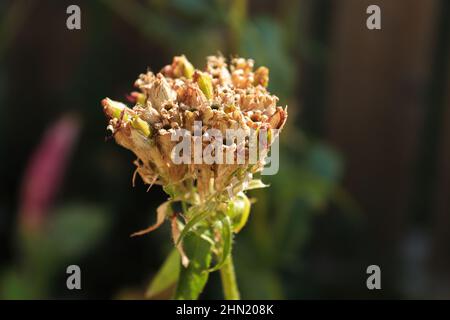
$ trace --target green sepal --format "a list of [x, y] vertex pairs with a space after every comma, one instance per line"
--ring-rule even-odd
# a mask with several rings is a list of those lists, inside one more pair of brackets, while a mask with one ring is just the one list
[[233, 232], [237, 233], [244, 227], [247, 222], [250, 213], [250, 209], [251, 205], [249, 200], [244, 192], [240, 192], [231, 200], [228, 206], [227, 214], [230, 218], [232, 222]]
[[220, 220], [219, 224], [220, 226], [221, 241], [220, 244], [221, 248], [219, 258], [217, 264], [208, 271], [212, 272], [218, 270], [223, 266], [226, 260], [231, 253], [232, 245], [232, 228], [230, 218], [226, 215], [222, 213], [219, 213], [218, 216]]

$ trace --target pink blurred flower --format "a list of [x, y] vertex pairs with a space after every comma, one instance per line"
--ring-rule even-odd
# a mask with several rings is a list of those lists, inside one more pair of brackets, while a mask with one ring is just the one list
[[53, 203], [57, 192], [60, 187], [70, 154], [74, 148], [79, 132], [80, 126], [78, 118], [71, 115], [64, 115], [47, 129], [40, 142], [33, 153], [26, 168], [21, 185], [19, 219], [20, 226], [28, 229], [39, 230], [45, 221], [46, 216]]

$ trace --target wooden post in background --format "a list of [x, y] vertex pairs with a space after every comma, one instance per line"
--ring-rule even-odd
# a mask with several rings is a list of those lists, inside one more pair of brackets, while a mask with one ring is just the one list
[[433, 251], [431, 269], [433, 276], [432, 290], [435, 297], [447, 299], [450, 297], [450, 58], [449, 54], [450, 50], [450, 34], [448, 18], [450, 7], [448, 3], [446, 9], [447, 16], [443, 17], [442, 34], [442, 56], [444, 60], [444, 68], [440, 73], [437, 91], [443, 95], [445, 99], [436, 99], [438, 108], [441, 101], [442, 108], [437, 117], [441, 127], [438, 148], [436, 156], [436, 181], [432, 196], [432, 213]]
[[[343, 153], [346, 164], [345, 185], [362, 207], [368, 218], [368, 238], [371, 242], [368, 255], [373, 263], [391, 263], [390, 258], [394, 257], [406, 222], [418, 150], [418, 143], [423, 124], [426, 92], [430, 74], [430, 69], [436, 24], [435, 20], [439, 1], [383, 0], [344, 0], [333, 2], [334, 7], [329, 75], [329, 88], [325, 123], [328, 140]], [[366, 26], [366, 8], [373, 3], [381, 7], [382, 30], [368, 30]]]

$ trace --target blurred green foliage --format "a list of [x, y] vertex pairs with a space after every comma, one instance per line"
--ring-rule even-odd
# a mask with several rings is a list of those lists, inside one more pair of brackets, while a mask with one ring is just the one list
[[98, 206], [83, 204], [71, 204], [60, 208], [51, 214], [42, 229], [30, 231], [22, 230], [18, 232], [17, 262], [0, 273], [0, 298], [5, 299], [41, 299], [50, 297], [53, 282], [57, 279], [58, 274], [74, 261], [84, 254], [95, 249], [97, 244], [104, 236], [110, 225], [106, 210]]
[[287, 298], [283, 288], [285, 279], [281, 277], [290, 266], [296, 266], [300, 268], [294, 271], [294, 276], [300, 274], [302, 265], [301, 256], [301, 249], [308, 239], [310, 233], [313, 214], [321, 210], [333, 196], [342, 171], [340, 159], [336, 153], [324, 144], [316, 143], [305, 143], [300, 150], [286, 150], [282, 155], [280, 166], [280, 171], [277, 175], [264, 177], [265, 182], [270, 184], [269, 188], [251, 192], [255, 196], [256, 202], [252, 209], [251, 216], [248, 226], [250, 232], [238, 237], [236, 246], [238, 278], [242, 287], [242, 295], [250, 299], [278, 299]]

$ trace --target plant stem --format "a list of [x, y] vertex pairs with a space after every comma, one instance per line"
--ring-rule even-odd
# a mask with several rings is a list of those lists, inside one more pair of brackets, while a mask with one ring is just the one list
[[240, 300], [240, 295], [237, 284], [234, 268], [233, 262], [231, 253], [224, 264], [220, 270], [222, 284], [223, 288], [224, 296], [226, 300]]

